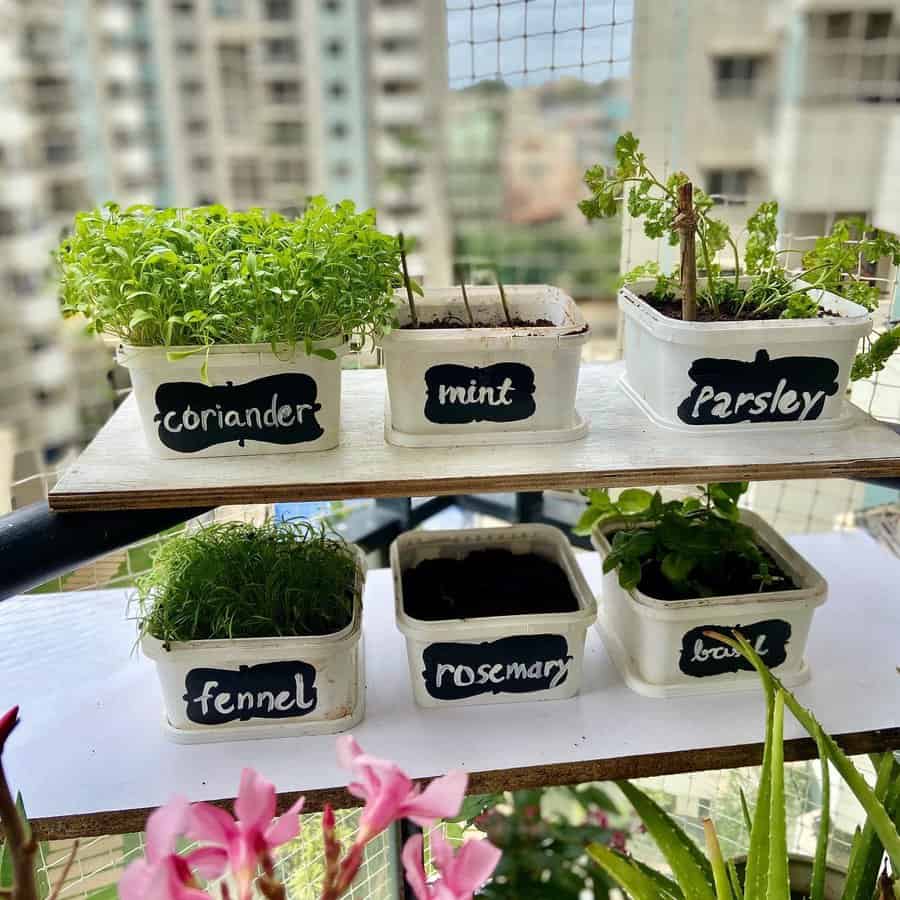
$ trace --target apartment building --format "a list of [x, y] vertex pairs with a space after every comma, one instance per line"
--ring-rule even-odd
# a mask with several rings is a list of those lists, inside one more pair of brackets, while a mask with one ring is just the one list
[[[721, 203], [720, 214], [738, 231], [757, 200], [776, 198], [781, 206], [781, 231], [799, 237], [825, 233], [837, 216], [863, 214], [881, 228], [900, 228], [900, 193], [897, 174], [900, 155], [900, 2], [805, 0], [751, 4], [736, 0], [702, 0], [686, 4], [673, 0], [638, 0], [635, 7], [632, 61], [632, 127], [653, 166], [660, 171], [687, 170]], [[622, 251], [625, 267], [657, 257], [667, 266], [673, 263], [678, 249], [660, 248], [645, 238], [639, 228], [628, 228]]]

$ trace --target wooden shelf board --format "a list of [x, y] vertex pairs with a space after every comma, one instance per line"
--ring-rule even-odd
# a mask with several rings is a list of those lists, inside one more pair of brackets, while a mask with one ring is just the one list
[[[139, 831], [149, 810], [178, 791], [197, 801], [233, 798], [242, 766], [253, 765], [277, 784], [287, 802], [294, 792], [304, 791], [310, 811], [329, 801], [343, 807], [354, 803], [343, 790], [347, 774], [336, 766], [333, 735], [179, 746], [165, 737], [161, 725], [161, 697], [151, 662], [132, 654], [135, 624], [125, 618], [125, 591], [99, 591], [80, 594], [34, 595], [0, 603], [0, 709], [19, 702], [23, 722], [6, 750], [8, 770], [43, 838]], [[402, 636], [395, 627], [389, 571], [370, 572], [364, 600], [368, 712], [353, 733], [369, 752], [398, 760], [414, 777], [430, 777], [458, 767], [471, 772], [470, 791], [477, 792], [758, 764], [765, 706], [760, 690], [660, 700], [632, 694], [616, 672], [593, 628], [588, 634], [583, 693], [573, 700], [424, 710], [413, 703]], [[893, 602], [900, 562], [863, 533], [851, 532], [799, 537], [794, 542], [830, 580], [830, 596], [813, 621], [808, 653], [813, 678], [795, 691], [852, 753], [900, 748], [900, 676], [897, 672], [900, 606]], [[788, 758], [813, 757], [814, 747], [791, 717], [786, 724]], [[579, 556], [592, 587], [599, 586], [599, 559], [591, 553]]]
[[856, 409], [851, 426], [837, 430], [757, 431], [697, 434], [659, 428], [650, 422], [618, 385], [622, 363], [584, 365], [578, 397], [578, 410], [592, 422], [588, 437], [566, 444], [424, 449], [399, 449], [384, 442], [384, 371], [345, 371], [343, 381], [342, 444], [335, 450], [294, 454], [206, 459], [161, 460], [150, 456], [144, 443], [133, 397], [125, 402], [49, 494], [52, 509], [75, 511], [173, 507], [202, 507], [228, 504], [509, 491], [703, 482], [718, 480], [762, 480], [823, 477], [900, 477], [900, 435]]

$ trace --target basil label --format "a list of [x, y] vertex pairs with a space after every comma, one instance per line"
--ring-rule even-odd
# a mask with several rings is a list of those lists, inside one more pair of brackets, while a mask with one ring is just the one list
[[192, 669], [186, 674], [184, 698], [188, 720], [205, 725], [220, 725], [236, 720], [293, 718], [307, 715], [315, 709], [317, 704], [316, 669], [305, 661], [280, 661], [250, 666], [242, 665], [236, 670], [205, 668]]
[[830, 358], [793, 356], [770, 360], [767, 350], [759, 349], [752, 362], [729, 359], [705, 358], [694, 360], [688, 373], [696, 386], [677, 408], [678, 418], [689, 424], [731, 424], [741, 422], [774, 422], [815, 420], [821, 415], [826, 398], [837, 393], [838, 364]]
[[484, 694], [513, 693], [517, 694], [545, 691], [563, 684], [567, 680], [571, 658], [566, 639], [562, 635], [540, 634], [534, 635], [514, 636], [477, 644], [447, 642], [430, 644], [423, 652], [423, 675], [428, 693], [434, 698], [446, 700], [462, 699]]
[[735, 650], [714, 639], [703, 635], [707, 631], [716, 631], [726, 634], [737, 627], [770, 669], [783, 664], [787, 656], [787, 645], [791, 636], [791, 625], [784, 620], [770, 619], [747, 625], [729, 626], [705, 625], [690, 630], [683, 635], [679, 667], [684, 674], [694, 677], [704, 677], [737, 672], [741, 670], [753, 671], [753, 665]]
[[508, 422], [526, 419], [534, 414], [536, 409], [533, 395], [535, 390], [534, 372], [529, 366], [519, 363], [499, 363], [484, 367], [472, 367], [455, 364], [443, 364], [432, 366], [425, 373], [426, 390], [425, 417], [431, 422], [441, 424], [462, 424], [482, 421], [497, 422]]
[[322, 408], [317, 401], [317, 384], [311, 376], [301, 373], [287, 373], [268, 376], [238, 385], [228, 382], [224, 385], [210, 386], [195, 382], [167, 382], [160, 385], [155, 393], [159, 439], [167, 448], [190, 454], [218, 444], [236, 441], [243, 447], [246, 439], [279, 444], [305, 443], [318, 439], [324, 433], [314, 414]]

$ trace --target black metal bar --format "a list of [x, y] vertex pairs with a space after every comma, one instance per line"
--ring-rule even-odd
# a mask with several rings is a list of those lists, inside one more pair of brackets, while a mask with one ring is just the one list
[[0, 600], [28, 590], [114, 551], [160, 532], [206, 512], [208, 508], [196, 508], [57, 513], [49, 509], [45, 500], [22, 508], [0, 518]]
[[515, 496], [515, 521], [521, 523], [527, 523], [536, 522], [540, 520], [543, 510], [543, 492], [517, 492]]
[[[398, 900], [416, 900], [415, 894], [406, 879], [401, 859], [402, 851], [408, 839], [415, 835], [424, 833], [422, 829], [407, 819], [402, 819], [398, 824], [398, 844], [396, 848], [398, 868]], [[423, 858], [424, 856], [424, 844], [423, 846]]]

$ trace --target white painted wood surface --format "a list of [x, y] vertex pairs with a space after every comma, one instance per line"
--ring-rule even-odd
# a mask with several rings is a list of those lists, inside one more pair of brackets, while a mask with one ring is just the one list
[[816, 431], [802, 424], [798, 430], [688, 434], [654, 426], [618, 386], [622, 363], [585, 365], [582, 369], [577, 408], [591, 423], [585, 439], [557, 445], [411, 449], [391, 446], [384, 441], [384, 371], [346, 371], [343, 376], [342, 446], [331, 451], [236, 458], [163, 460], [151, 457], [144, 444], [133, 398], [127, 400], [50, 493], [50, 506], [59, 510], [173, 507], [380, 496], [420, 496], [481, 491], [506, 491], [610, 485], [620, 486], [726, 480], [867, 476], [900, 476], [900, 436], [855, 408], [850, 427]]
[[[124, 591], [100, 591], [81, 594], [35, 595], [0, 603], [0, 709], [20, 703], [22, 724], [8, 745], [6, 759], [12, 784], [22, 791], [30, 815], [36, 819], [155, 806], [179, 791], [194, 800], [232, 797], [243, 765], [254, 765], [283, 791], [313, 791], [346, 785], [346, 774], [335, 764], [333, 736], [290, 738], [183, 746], [165, 739], [161, 725], [161, 698], [151, 663], [132, 654], [134, 623], [126, 620]], [[501, 770], [510, 778], [518, 767], [563, 765], [574, 762], [752, 744], [762, 741], [764, 706], [760, 691], [662, 700], [644, 698], [626, 689], [592, 628], [586, 650], [583, 694], [571, 700], [425, 710], [414, 705], [402, 639], [394, 624], [389, 570], [371, 572], [365, 595], [365, 631], [368, 695], [366, 718], [353, 732], [370, 753], [397, 759], [414, 776], [433, 776], [455, 767], [478, 773]], [[815, 617], [807, 650], [813, 678], [795, 691], [832, 733], [868, 732], [900, 726], [900, 606], [897, 602], [900, 562], [862, 532], [802, 536], [792, 541], [829, 579], [832, 594]], [[580, 557], [591, 585], [599, 586], [599, 558], [588, 553]], [[803, 731], [788, 717], [786, 737], [798, 737]]]

